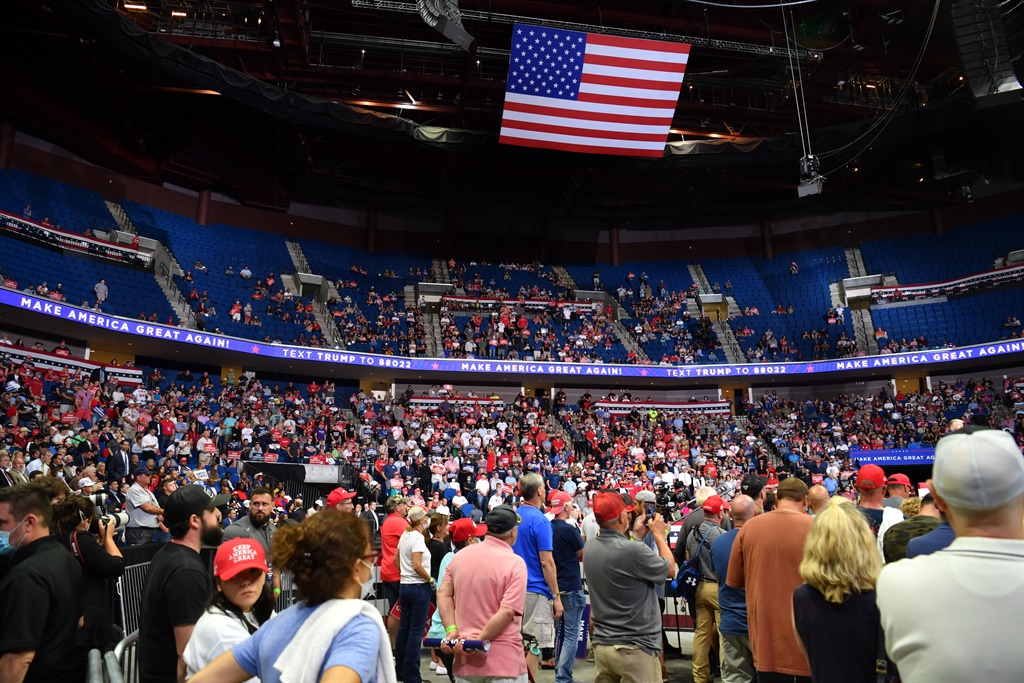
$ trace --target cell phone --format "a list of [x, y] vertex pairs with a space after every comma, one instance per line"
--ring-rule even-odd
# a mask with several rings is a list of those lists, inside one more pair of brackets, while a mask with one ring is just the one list
[[651, 503], [646, 503], [645, 506], [646, 516], [648, 520], [653, 519], [656, 514], [656, 508], [655, 504]]

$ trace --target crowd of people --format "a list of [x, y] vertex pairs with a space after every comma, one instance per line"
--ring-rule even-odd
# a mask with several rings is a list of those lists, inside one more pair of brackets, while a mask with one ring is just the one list
[[[424, 392], [437, 406], [421, 409], [411, 386], [395, 397], [341, 392], [330, 382], [272, 384], [247, 375], [220, 380], [183, 371], [170, 383], [159, 369], [147, 373], [145, 385], [131, 388], [70, 371], [40, 370], [29, 363], [6, 363], [0, 432], [0, 486], [13, 491], [8, 509], [0, 495], [0, 525], [12, 547], [42, 539], [52, 531], [71, 563], [50, 561], [47, 571], [85, 574], [80, 560], [89, 560], [92, 579], [76, 578], [68, 615], [122, 566], [117, 559], [119, 546], [169, 542], [149, 574], [166, 587], [143, 598], [147, 610], [168, 616], [153, 619], [139, 649], [145, 680], [160, 680], [180, 667], [200, 680], [271, 679], [280, 657], [304, 667], [275, 623], [320, 634], [316, 662], [366, 671], [366, 677], [397, 675], [407, 683], [418, 681], [420, 644], [433, 605], [447, 637], [492, 640], [494, 657], [442, 646], [434, 655], [437, 671], [517, 678], [535, 669], [557, 642], [576, 642], [578, 545], [594, 543], [592, 568], [583, 549], [599, 671], [649, 671], [642, 680], [661, 680], [660, 610], [634, 607], [665, 596], [656, 589], [695, 556], [714, 561], [719, 534], [703, 521], [759, 527], [764, 509], [842, 517], [845, 511], [829, 499], [857, 500], [872, 540], [895, 534], [892, 548], [876, 540], [876, 553], [899, 553], [908, 532], [930, 530], [923, 520], [945, 510], [941, 487], [903, 513], [885, 501], [916, 497], [907, 477], [856, 465], [859, 450], [934, 446], [960, 422], [989, 422], [1017, 449], [1024, 440], [1020, 379], [935, 381], [931, 391], [793, 401], [768, 391], [739, 410], [746, 418], [653, 407], [650, 400], [620, 389], [570, 402], [563, 390], [546, 399], [521, 395], [507, 404], [443, 386]], [[758, 610], [783, 609], [802, 579], [820, 589], [802, 568], [814, 534], [809, 517], [791, 530], [790, 515], [771, 515], [770, 540], [792, 540], [789, 594], [764, 588], [779, 583], [776, 573], [740, 575], [702, 565], [690, 614], [696, 617], [694, 672], [699, 681], [717, 665], [724, 673], [734, 645], [718, 592], [746, 587], [747, 600], [767, 600]], [[244, 464], [262, 462], [337, 463], [355, 474], [352, 487], [306, 502], [286, 492], [287, 484], [244, 472]], [[814, 622], [800, 637], [809, 655], [803, 660], [794, 634], [779, 636], [777, 623], [755, 623], [752, 609], [748, 638], [756, 671], [803, 677], [815, 667]], [[114, 638], [105, 617], [82, 632], [47, 633], [39, 658], [9, 660], [29, 671], [82, 665], [79, 648], [109, 646]], [[314, 585], [297, 581], [301, 601], [287, 619], [271, 620], [260, 599], [272, 602], [283, 572], [300, 573], [328, 566], [337, 576]], [[331, 602], [365, 596], [370, 564], [378, 566], [392, 617], [385, 623], [359, 606]], [[361, 661], [318, 627], [341, 614], [368, 646]], [[517, 586], [507, 598], [473, 607], [459, 603], [460, 586]], [[450, 544], [461, 540], [494, 569], [472, 575], [456, 556], [442, 569]], [[232, 559], [215, 560], [212, 581], [194, 551], [225, 537]], [[643, 558], [619, 567], [617, 534], [646, 540]], [[761, 552], [753, 532], [735, 535], [732, 561]], [[664, 551], [665, 522], [686, 515], [674, 553]], [[793, 607], [824, 619], [815, 600], [836, 601], [823, 589]], [[637, 571], [635, 587], [615, 574], [615, 589], [600, 588], [604, 571]], [[204, 654], [189, 649], [192, 630], [226, 634], [222, 640], [203, 635]], [[758, 642], [782, 643], [795, 649], [760, 656]], [[556, 661], [558, 681], [571, 680], [572, 657]], [[107, 513], [127, 511], [127, 528], [115, 533]], [[20, 651], [21, 641], [0, 637], [0, 655]], [[346, 528], [332, 512], [335, 508], [360, 520]], [[0, 597], [10, 598], [13, 569], [0, 585]], [[606, 403], [632, 404], [629, 412], [609, 411]], [[332, 551], [319, 545], [332, 537], [342, 546]], [[382, 556], [366, 550], [379, 535]], [[635, 618], [623, 625], [624, 599]], [[47, 520], [42, 500], [58, 506]], [[9, 628], [26, 628], [22, 611]], [[918, 522], [900, 531], [905, 514]], [[31, 559], [15, 553], [15, 567]], [[532, 649], [523, 652], [521, 630]]]

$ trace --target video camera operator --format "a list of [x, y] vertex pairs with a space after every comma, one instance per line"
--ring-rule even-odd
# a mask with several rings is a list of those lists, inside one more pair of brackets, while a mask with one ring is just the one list
[[82, 570], [82, 586], [81, 597], [85, 623], [76, 632], [76, 645], [84, 659], [89, 649], [98, 648], [102, 651], [110, 650], [117, 641], [112, 629], [110, 591], [107, 582], [121, 576], [124, 571], [124, 559], [115, 542], [117, 527], [126, 525], [128, 516], [125, 512], [99, 516], [96, 505], [89, 496], [72, 495], [54, 505], [51, 532], [58, 542], [70, 551]]

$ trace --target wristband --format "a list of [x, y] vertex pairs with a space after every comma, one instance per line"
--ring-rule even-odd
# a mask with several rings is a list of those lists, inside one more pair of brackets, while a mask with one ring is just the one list
[[445, 628], [445, 634], [446, 636], [450, 634], [452, 632], [458, 630], [457, 626], [453, 624]]
[[280, 588], [273, 588], [273, 593], [274, 595], [279, 597], [280, 596], [282, 591], [281, 590]]

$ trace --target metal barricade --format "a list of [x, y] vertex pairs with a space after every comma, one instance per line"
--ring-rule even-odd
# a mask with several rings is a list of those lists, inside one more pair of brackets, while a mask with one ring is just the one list
[[124, 574], [117, 580], [116, 587], [120, 610], [122, 634], [137, 633], [139, 627], [140, 613], [143, 596], [144, 583], [149, 566], [148, 562], [141, 564], [136, 564], [125, 567]]
[[136, 630], [119, 642], [113, 651], [106, 653], [104, 657], [104, 671], [108, 683], [139, 683], [139, 674], [137, 656], [137, 645], [139, 634]]
[[281, 594], [277, 597], [275, 605], [275, 611], [279, 613], [291, 606], [297, 599], [292, 575], [288, 572], [280, 572], [280, 580]]
[[88, 652], [87, 683], [104, 683], [104, 678], [102, 657], [99, 649], [93, 649]]

